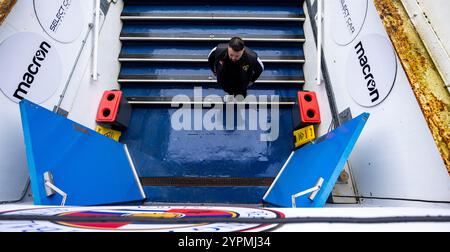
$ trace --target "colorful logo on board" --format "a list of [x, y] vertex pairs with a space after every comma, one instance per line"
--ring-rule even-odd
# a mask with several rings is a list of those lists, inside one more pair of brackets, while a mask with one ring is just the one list
[[[17, 210], [0, 213], [0, 215], [30, 215], [49, 216], [56, 217], [61, 216], [78, 217], [86, 219], [79, 222], [66, 222], [57, 220], [57, 218], [47, 221], [16, 221], [12, 222], [4, 221], [0, 222], [0, 231], [25, 232], [69, 232], [92, 231], [145, 231], [168, 232], [222, 232], [265, 231], [277, 228], [279, 224], [239, 223], [226, 223], [226, 219], [239, 218], [285, 218], [284, 214], [280, 212], [266, 209], [250, 208], [238, 208], [232, 207], [228, 208], [206, 207], [150, 207], [111, 207], [107, 208], [91, 207], [80, 207], [68, 208], [60, 207]], [[210, 218], [219, 218], [225, 221], [221, 223], [185, 223], [181, 224], [171, 221], [165, 222], [159, 222], [156, 224], [136, 221], [136, 222], [125, 220], [122, 222], [106, 222], [88, 221], [97, 217], [121, 217], [119, 216], [134, 217], [139, 217], [163, 219], [174, 219], [205, 218], [205, 221]]]

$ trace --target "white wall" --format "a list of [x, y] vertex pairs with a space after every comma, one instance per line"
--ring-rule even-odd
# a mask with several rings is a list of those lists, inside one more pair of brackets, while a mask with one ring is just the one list
[[449, 20], [448, 15], [450, 11], [450, 1], [446, 0], [435, 0], [431, 1], [417, 0], [401, 0], [412, 22], [423, 41], [446, 84], [450, 93], [450, 29], [448, 25]]
[[[325, 12], [324, 49], [339, 112], [350, 107], [354, 117], [363, 112], [369, 112], [371, 115], [356, 145], [349, 161], [352, 168], [359, 193], [364, 196], [406, 198], [450, 201], [450, 178], [446, 169], [399, 60], [393, 52], [392, 46], [372, 1], [350, 0], [326, 0], [325, 5]], [[362, 40], [367, 57], [379, 91], [385, 90], [385, 94], [375, 103], [371, 105], [371, 98], [363, 72], [363, 67], [359, 65], [358, 50], [354, 48]], [[348, 12], [344, 12], [342, 4], [347, 4]], [[394, 205], [404, 205], [407, 204], [397, 200]], [[345, 18], [344, 13], [350, 13]], [[369, 68], [364, 68], [367, 74]], [[374, 205], [374, 200], [369, 203]]]
[[94, 129], [96, 125], [95, 119], [99, 102], [105, 90], [120, 89], [117, 81], [120, 70], [120, 64], [118, 60], [121, 48], [121, 43], [119, 38], [122, 27], [122, 23], [120, 17], [123, 7], [123, 1], [119, 0], [116, 4], [111, 5], [100, 33], [99, 42], [99, 49], [98, 68], [99, 76], [97, 82], [91, 79], [92, 60], [85, 65], [85, 70], [84, 75], [80, 75], [81, 78], [80, 85], [78, 90], [73, 89], [69, 91], [74, 94], [75, 99], [63, 103], [63, 108], [70, 109], [69, 118], [81, 124]]
[[[44, 31], [44, 27], [48, 27], [42, 20], [38, 20], [34, 1], [28, 0], [19, 0], [0, 28], [0, 46], [11, 36], [21, 32], [29, 32], [41, 37], [52, 45], [52, 53], [59, 55], [61, 64], [54, 67], [60, 71], [55, 71], [49, 76], [61, 76], [48, 81], [37, 76], [27, 96], [32, 102], [34, 92], [39, 92], [39, 86], [48, 85], [55, 87], [55, 91], [50, 98], [40, 103], [40, 105], [51, 110], [58, 102], [82, 44], [84, 38], [88, 31], [88, 24], [93, 22], [94, 0], [71, 0], [72, 8], [68, 11], [61, 24], [56, 35]], [[119, 16], [124, 2], [120, 1], [117, 5], [112, 5], [108, 17], [110, 25], [105, 26], [101, 34], [100, 40], [99, 63], [101, 76], [98, 82], [91, 82], [89, 78], [90, 74], [90, 62], [93, 43], [92, 32], [90, 33], [72, 78], [64, 100], [61, 107], [70, 112], [68, 117], [88, 126], [93, 127], [95, 120], [92, 116], [96, 110], [99, 102], [97, 98], [106, 89], [117, 87], [116, 81], [118, 73], [118, 67], [117, 58], [120, 45], [118, 33], [121, 29]], [[28, 177], [28, 173], [20, 114], [18, 104], [0, 92], [0, 116], [2, 123], [0, 130], [0, 201], [9, 201], [18, 199], [25, 187]], [[27, 59], [32, 60], [34, 55], [30, 54], [24, 61], [28, 64], [21, 67], [16, 67], [5, 74], [8, 76], [13, 75], [11, 79], [18, 78], [18, 84], [29, 63]], [[42, 15], [50, 20], [55, 18], [55, 11], [51, 8], [45, 8], [49, 12]], [[45, 0], [34, 0], [38, 3], [61, 5], [63, 0], [56, 0], [52, 2]], [[66, 41], [61, 41], [60, 36], [78, 31], [73, 38]], [[40, 72], [55, 70], [50, 66], [42, 65]], [[1, 87], [17, 82], [10, 83], [0, 83]], [[23, 47], [27, 48], [27, 41], [23, 41]], [[16, 50], [20, 51], [22, 46], [18, 44]], [[105, 20], [102, 15], [101, 23]]]

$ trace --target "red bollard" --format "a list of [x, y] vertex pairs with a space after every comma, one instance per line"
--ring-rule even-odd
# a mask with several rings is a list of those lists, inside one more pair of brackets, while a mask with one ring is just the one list
[[302, 91], [298, 92], [298, 100], [300, 109], [301, 121], [302, 123], [307, 124], [318, 124], [321, 122], [319, 106], [315, 92], [307, 92]]
[[109, 126], [110, 128], [122, 130], [128, 127], [131, 116], [131, 106], [123, 95], [122, 91], [118, 90], [114, 90], [110, 91], [105, 91], [103, 95], [97, 112], [96, 121], [98, 123], [105, 126]]
[[298, 105], [294, 106], [292, 113], [293, 122], [294, 126], [294, 130], [298, 129], [314, 124], [318, 124], [321, 122], [319, 106], [315, 92], [300, 91], [298, 94]]

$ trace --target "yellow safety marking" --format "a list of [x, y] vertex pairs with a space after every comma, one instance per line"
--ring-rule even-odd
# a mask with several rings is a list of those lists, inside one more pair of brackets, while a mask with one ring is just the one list
[[314, 140], [315, 138], [314, 126], [312, 125], [302, 128], [293, 132], [293, 136], [294, 135], [296, 140], [295, 143], [295, 147], [297, 148], [305, 144]]
[[96, 127], [96, 131], [101, 134], [106, 136], [116, 141], [119, 141], [120, 135], [121, 137], [121, 132], [119, 131], [114, 130], [97, 125]]

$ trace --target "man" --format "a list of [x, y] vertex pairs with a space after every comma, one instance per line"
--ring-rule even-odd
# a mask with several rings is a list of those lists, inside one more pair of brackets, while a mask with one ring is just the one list
[[[248, 88], [256, 81], [264, 70], [264, 66], [263, 64], [255, 52], [245, 46], [244, 41], [238, 37], [233, 37], [228, 44], [220, 44], [211, 51], [208, 57], [209, 64], [212, 71], [217, 77], [217, 82], [223, 89], [226, 92], [232, 97], [238, 95], [246, 97]], [[229, 101], [231, 97], [227, 96], [224, 100]]]

